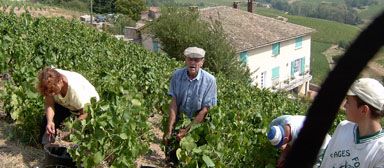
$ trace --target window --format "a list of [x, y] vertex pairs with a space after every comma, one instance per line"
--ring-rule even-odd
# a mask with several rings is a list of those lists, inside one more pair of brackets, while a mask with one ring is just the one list
[[158, 41], [154, 40], [152, 42], [152, 49], [154, 52], [158, 52], [159, 50], [159, 45]]
[[275, 56], [279, 55], [280, 53], [280, 42], [276, 43], [275, 42], [272, 46], [272, 55]]
[[301, 60], [300, 59], [296, 59], [294, 62], [294, 66], [293, 68], [294, 70], [293, 69], [294, 73], [295, 73], [299, 71]]
[[279, 67], [276, 67], [272, 69], [272, 80], [280, 78], [279, 77]]
[[305, 61], [305, 57], [302, 58], [298, 59], [297, 59], [291, 62], [291, 76], [294, 76], [295, 73], [300, 72], [300, 74], [304, 74]]
[[261, 73], [260, 78], [260, 87], [263, 88], [265, 87], [265, 81], [266, 75], [266, 71], [265, 71]]
[[248, 52], [246, 51], [242, 52], [240, 54], [240, 62], [246, 64], [248, 63]]
[[299, 60], [301, 60], [301, 64], [300, 62], [301, 65], [300, 70], [300, 75], [304, 75], [305, 65], [305, 57], [304, 57]]
[[295, 49], [299, 49], [302, 48], [302, 42], [303, 38], [301, 37], [299, 37], [295, 39]]

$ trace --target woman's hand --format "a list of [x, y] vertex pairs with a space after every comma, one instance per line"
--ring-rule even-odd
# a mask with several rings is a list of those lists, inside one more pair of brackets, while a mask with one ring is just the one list
[[55, 134], [55, 126], [54, 122], [48, 122], [46, 126], [46, 133], [50, 136]]

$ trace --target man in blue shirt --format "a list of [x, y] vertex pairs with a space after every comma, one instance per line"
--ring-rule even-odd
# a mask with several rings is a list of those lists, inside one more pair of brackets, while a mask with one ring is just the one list
[[[183, 113], [191, 119], [193, 119], [193, 123], [199, 123], [203, 122], [206, 115], [209, 109], [217, 103], [217, 90], [216, 81], [215, 77], [206, 71], [201, 68], [203, 66], [205, 53], [203, 49], [196, 47], [189, 47], [184, 51], [186, 67], [179, 69], [175, 71], [172, 77], [170, 86], [169, 95], [172, 96], [172, 101], [170, 105], [169, 114], [168, 127], [167, 131], [164, 135], [164, 141], [166, 144], [171, 137], [174, 126], [177, 121], [177, 118], [180, 113]], [[180, 129], [176, 137], [180, 141], [187, 133], [191, 126]]]

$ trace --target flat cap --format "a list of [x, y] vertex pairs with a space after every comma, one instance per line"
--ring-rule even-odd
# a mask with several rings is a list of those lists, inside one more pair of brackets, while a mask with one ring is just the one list
[[204, 58], [205, 56], [205, 50], [202, 49], [197, 47], [189, 47], [184, 50], [184, 54], [186, 57], [193, 58]]

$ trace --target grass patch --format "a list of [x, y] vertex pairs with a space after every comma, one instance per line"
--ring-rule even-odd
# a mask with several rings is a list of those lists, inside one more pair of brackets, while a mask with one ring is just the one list
[[333, 44], [337, 44], [341, 41], [348, 42], [352, 42], [361, 31], [358, 27], [350, 25], [339, 23], [338, 22], [300, 16], [289, 15], [277, 10], [264, 8], [256, 8], [256, 13], [262, 15], [274, 18], [278, 16], [282, 16], [288, 18], [288, 22], [312, 28], [316, 30], [316, 32], [312, 34], [311, 65], [311, 73], [313, 77], [312, 83], [319, 84], [323, 81], [329, 72], [330, 71], [328, 63], [325, 57], [322, 53], [327, 49]]
[[278, 16], [282, 16], [288, 18], [288, 22], [308, 27], [315, 29], [316, 31], [312, 36], [312, 41], [320, 42], [325, 43], [336, 44], [340, 41], [347, 41], [345, 42], [351, 41], [357, 36], [360, 31], [358, 27], [350, 25], [339, 23], [334, 21], [330, 21], [321, 19], [298, 16], [286, 14], [280, 11], [272, 9], [262, 8], [256, 8], [256, 13], [262, 15], [274, 18]]
[[383, 11], [384, 11], [384, 4], [380, 4], [376, 5], [372, 5], [370, 6], [366, 9], [360, 11], [358, 15], [364, 20], [371, 20], [373, 19]]
[[331, 44], [312, 41], [311, 58], [311, 74], [313, 77], [313, 78], [311, 82], [320, 85], [327, 76], [330, 70], [328, 62], [325, 56], [321, 53], [331, 46]]

